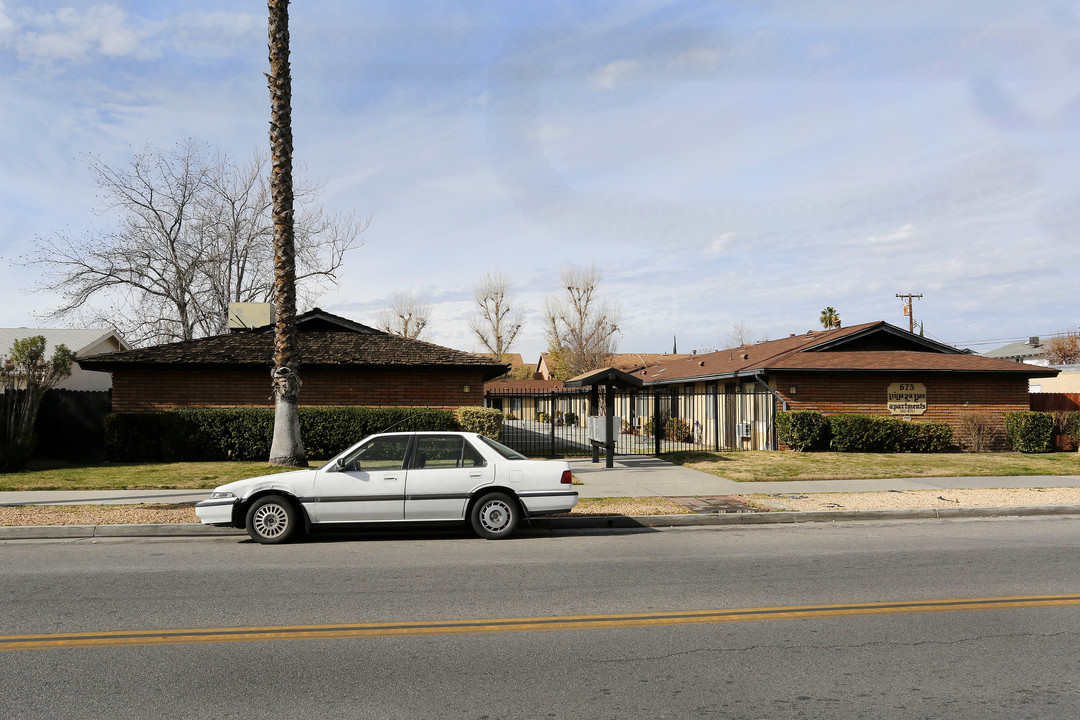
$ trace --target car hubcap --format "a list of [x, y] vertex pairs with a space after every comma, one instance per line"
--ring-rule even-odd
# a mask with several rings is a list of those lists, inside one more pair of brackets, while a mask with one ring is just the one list
[[511, 510], [506, 504], [500, 501], [496, 501], [485, 505], [480, 515], [481, 522], [485, 529], [492, 531], [498, 531], [504, 529], [510, 521], [511, 515]]
[[260, 507], [256, 512], [253, 519], [255, 529], [261, 536], [269, 538], [275, 537], [284, 532], [287, 527], [288, 519], [285, 509], [278, 505], [271, 504]]

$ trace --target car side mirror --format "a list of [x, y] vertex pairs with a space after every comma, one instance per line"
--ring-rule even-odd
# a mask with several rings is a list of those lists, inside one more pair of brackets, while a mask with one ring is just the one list
[[333, 460], [326, 465], [325, 470], [328, 472], [341, 472], [342, 468], [340, 460]]

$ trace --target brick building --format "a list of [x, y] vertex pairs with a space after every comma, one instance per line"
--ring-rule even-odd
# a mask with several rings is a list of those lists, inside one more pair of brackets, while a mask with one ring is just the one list
[[[483, 382], [507, 372], [507, 365], [485, 357], [415, 340], [404, 339], [317, 309], [297, 317], [301, 381], [300, 406], [428, 407], [449, 409], [469, 405], [483, 405]], [[152, 411], [183, 408], [273, 407], [270, 373], [272, 366], [274, 334], [272, 328], [239, 329], [213, 337], [99, 355], [78, 360], [83, 369], [112, 373], [113, 411]]]
[[[696, 411], [688, 402], [711, 403], [719, 409], [702, 415], [725, 425], [725, 408], [742, 408], [739, 423], [756, 429], [745, 437], [747, 448], [774, 444], [771, 415], [778, 409], [815, 410], [828, 414], [855, 413], [901, 417], [913, 420], [938, 420], [951, 424], [959, 440], [959, 422], [965, 413], [987, 411], [1003, 429], [1003, 411], [1029, 410], [1028, 383], [1030, 377], [1054, 377], [1058, 370], [980, 356], [919, 336], [882, 321], [843, 328], [818, 331], [692, 357], [635, 371], [646, 389], [670, 392], [669, 406], [688, 417]], [[746, 403], [738, 400], [750, 396], [766, 402]]]

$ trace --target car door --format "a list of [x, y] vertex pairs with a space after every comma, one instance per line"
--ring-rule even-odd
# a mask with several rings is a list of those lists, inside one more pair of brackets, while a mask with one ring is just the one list
[[465, 437], [458, 435], [432, 435], [416, 435], [416, 443], [406, 480], [405, 520], [451, 520], [464, 518], [466, 505], [474, 489], [493, 482], [494, 467], [488, 464], [481, 453], [474, 448]]
[[404, 464], [413, 436], [406, 433], [374, 437], [343, 458], [336, 468], [331, 467], [317, 472], [314, 488], [315, 497], [309, 506], [315, 522], [354, 522], [402, 520], [404, 516], [404, 498], [406, 471]]

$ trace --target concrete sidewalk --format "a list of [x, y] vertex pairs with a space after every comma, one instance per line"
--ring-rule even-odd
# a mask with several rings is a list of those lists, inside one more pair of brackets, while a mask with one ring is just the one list
[[[596, 464], [587, 459], [570, 460], [573, 473], [584, 485], [575, 486], [582, 498], [629, 497], [706, 497], [758, 493], [805, 493], [945, 489], [997, 488], [1080, 487], [1080, 476], [1017, 476], [875, 479], [827, 481], [737, 482], [699, 471], [675, 465], [653, 457], [618, 457], [612, 470], [605, 468], [603, 462]], [[150, 504], [193, 503], [209, 498], [210, 490], [37, 491], [21, 492], [0, 492], [0, 505]]]
[[617, 458], [612, 469], [605, 469], [603, 462], [595, 464], [586, 459], [569, 461], [573, 472], [585, 484], [577, 488], [581, 497], [634, 497], [651, 496], [674, 497], [701, 497], [759, 493], [808, 493], [946, 489], [1080, 487], [1080, 476], [1034, 476], [940, 477], [816, 481], [737, 482], [699, 471], [671, 464], [654, 457]]

